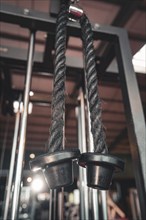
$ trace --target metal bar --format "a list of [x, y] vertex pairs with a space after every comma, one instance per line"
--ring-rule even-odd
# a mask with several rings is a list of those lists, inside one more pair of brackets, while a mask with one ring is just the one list
[[125, 2], [116, 16], [113, 21], [111, 25], [115, 26], [119, 26], [124, 27], [124, 26], [132, 16], [137, 9], [139, 4], [139, 2], [137, 1], [133, 1], [133, 3], [132, 5], [130, 1], [126, 1], [128, 2]]
[[[56, 19], [52, 17], [47, 13], [40, 12], [32, 10], [30, 10], [26, 15], [25, 10], [25, 9], [10, 5], [2, 3], [1, 4], [0, 11], [0, 15], [1, 21], [19, 25], [22, 27], [28, 28], [32, 28], [32, 27], [39, 31], [45, 31], [49, 33], [55, 33], [56, 25]], [[94, 37], [96, 37], [96, 39], [101, 39], [107, 41], [112, 41], [114, 42], [117, 37], [117, 32], [121, 29], [116, 27], [105, 25], [101, 25], [95, 24], [93, 28]], [[71, 36], [80, 37], [80, 25], [77, 23], [68, 23], [67, 28], [68, 26], [68, 32]], [[143, 42], [145, 42], [145, 37], [141, 37]]]
[[52, 203], [53, 197], [53, 191], [54, 190], [50, 189], [50, 193], [49, 204], [49, 220], [50, 220], [54, 219], [52, 217], [53, 212], [52, 211], [53, 201]]
[[6, 190], [6, 195], [4, 208], [4, 212], [3, 219], [6, 220], [8, 219], [8, 214], [10, 199], [11, 197], [12, 183], [14, 172], [15, 160], [17, 144], [18, 140], [18, 136], [20, 120], [20, 109], [21, 95], [19, 98], [19, 108], [17, 114], [16, 112], [15, 120], [15, 124], [14, 133], [12, 149], [10, 164], [10, 168], [8, 178], [8, 182]]
[[60, 220], [64, 220], [64, 187], [62, 187], [61, 190], [61, 197], [60, 204], [61, 202], [60, 207], [61, 207], [60, 212]]
[[[26, 67], [27, 57], [27, 49], [24, 49], [13, 47], [8, 46], [4, 45], [0, 45], [0, 55], [4, 60], [8, 60], [12, 59], [13, 61], [15, 60], [22, 65], [23, 64], [25, 64]], [[39, 52], [36, 52], [34, 56], [34, 63], [35, 61], [38, 66], [41, 63], [43, 63], [43, 53]], [[16, 65], [15, 63], [14, 65]]]
[[90, 207], [92, 218], [92, 220], [100, 220], [99, 217], [99, 197], [98, 199], [99, 195], [99, 191], [96, 189], [90, 188], [90, 189], [89, 193], [90, 191], [91, 203]]
[[57, 191], [55, 188], [54, 190], [50, 189], [50, 199], [49, 203], [50, 201], [49, 206], [49, 220], [55, 220], [56, 218], [56, 207], [57, 195]]
[[[44, 13], [32, 10], [29, 11], [26, 15], [25, 12], [23, 8], [19, 8], [15, 6], [5, 4], [1, 3], [0, 11], [1, 17], [1, 21], [19, 25], [23, 27], [30, 28], [34, 28], [39, 31], [45, 31], [51, 33], [55, 33], [56, 25], [56, 19], [48, 15], [48, 13]], [[118, 31], [122, 29], [120, 28], [106, 25], [102, 25], [94, 24], [93, 27], [94, 38], [97, 39], [107, 40], [107, 35], [108, 37], [108, 41], [112, 41], [113, 42], [116, 40]], [[68, 29], [68, 33], [70, 33], [70, 36], [80, 37], [80, 25], [77, 23], [68, 23], [67, 25]], [[145, 42], [145, 37], [141, 37], [141, 41]]]
[[[23, 72], [23, 68], [25, 69], [27, 58], [27, 50], [18, 48], [11, 47], [3, 45], [4, 46], [0, 46], [0, 51], [1, 61], [8, 63], [11, 68], [18, 69], [21, 67]], [[44, 54], [45, 53], [40, 52], [36, 52], [34, 58], [34, 66], [35, 72], [40, 71], [39, 75], [46, 76], [50, 77], [50, 73], [53, 73], [53, 69], [51, 66], [53, 65], [44, 66], [43, 60]], [[79, 61], [75, 59], [76, 60], [72, 60], [71, 57], [67, 57], [66, 59], [66, 63], [70, 64], [67, 67], [67, 72], [68, 72], [70, 77], [74, 76], [74, 74], [77, 70], [78, 69], [78, 75], [83, 73], [83, 69], [82, 68], [77, 68], [76, 66]], [[37, 74], [38, 76], [38, 73]]]
[[58, 194], [57, 192], [58, 200], [58, 216], [57, 216], [59, 220], [64, 220], [64, 188], [62, 187], [60, 192]]
[[[29, 41], [29, 37], [28, 36], [24, 36], [23, 34], [23, 36], [16, 34], [8, 32], [7, 33], [4, 29], [3, 33], [1, 30], [1, 38], [14, 40], [24, 42], [28, 43], [27, 42]], [[35, 43], [39, 45], [44, 45], [45, 43], [45, 39], [36, 39]]]
[[107, 192], [105, 191], [100, 191], [101, 197], [101, 201], [102, 213], [102, 217], [104, 220], [108, 220], [108, 215], [107, 202]]
[[[32, 27], [39, 31], [45, 31], [49, 33], [55, 33], [56, 25], [56, 19], [48, 15], [48, 13], [44, 13], [32, 10], [30, 10], [26, 15], [25, 10], [25, 9], [10, 5], [5, 4], [1, 4], [0, 11], [1, 17], [1, 21], [19, 25], [26, 28], [32, 28]], [[104, 25], [98, 26], [100, 25], [95, 24], [95, 29], [93, 26], [94, 38], [95, 36], [97, 40], [98, 39], [100, 38], [104, 40], [115, 41], [117, 37], [115, 36], [114, 36], [116, 28]], [[70, 36], [80, 37], [80, 25], [77, 23], [68, 23], [67, 25], [68, 29], [68, 33], [70, 33]], [[97, 34], [97, 30], [98, 28], [98, 32]]]
[[[0, 52], [1, 60], [8, 64], [11, 67], [9, 68], [19, 69], [21, 65], [22, 69], [23, 68], [26, 66], [27, 55], [27, 51], [24, 49], [17, 48], [13, 47], [9, 47], [4, 45], [2, 46], [0, 46]], [[53, 69], [50, 67], [44, 68], [43, 61], [43, 53], [41, 52], [36, 52], [34, 58], [34, 69], [39, 72], [35, 72], [34, 74], [39, 76], [50, 77], [50, 74], [53, 73]], [[67, 61], [66, 62], [71, 64], [71, 66], [67, 66], [67, 70], [68, 76], [73, 77], [77, 75], [76, 73], [78, 73], [78, 77], [83, 75], [83, 69], [74, 65], [78, 62], [74, 61], [69, 57], [67, 57]], [[103, 72], [100, 76], [99, 74], [99, 79], [103, 81], [101, 82], [113, 82], [116, 87], [118, 85], [114, 83], [117, 83], [119, 80], [119, 76], [117, 73], [107, 72]], [[23, 73], [23, 69], [22, 70], [22, 75]], [[45, 74], [44, 72], [45, 70]]]
[[54, 200], [53, 213], [54, 219], [52, 220], [56, 220], [56, 210], [57, 206], [56, 208], [57, 203], [56, 205], [57, 199], [57, 189], [54, 189]]
[[139, 197], [142, 219], [145, 219], [146, 213], [145, 205], [146, 203], [146, 165], [145, 167], [146, 160], [145, 156], [146, 144], [146, 125], [144, 117], [143, 109], [140, 97], [136, 76], [132, 64], [132, 57], [129, 45], [128, 38], [126, 31], [122, 30], [122, 32], [119, 32], [119, 44], [116, 44], [116, 49], [119, 72], [124, 103], [127, 122], [129, 139], [130, 143], [131, 151], [133, 162], [135, 173], [135, 178]]
[[[90, 206], [92, 218], [94, 220], [99, 220], [99, 202], [98, 197], [99, 199], [99, 193], [97, 189], [95, 189], [91, 188], [90, 190], [91, 202], [91, 206]], [[87, 110], [88, 126], [88, 151], [90, 152], [94, 152], [94, 146], [93, 137], [91, 131], [90, 113], [89, 108], [89, 103], [87, 99]], [[87, 96], [87, 92], [86, 90], [86, 94]]]
[[[86, 152], [87, 152], [86, 140], [85, 121], [85, 110], [84, 97], [82, 89], [80, 89], [79, 96], [80, 101], [80, 105], [81, 106], [77, 107], [78, 119], [78, 136], [79, 148], [81, 152], [81, 153]], [[86, 173], [84, 168], [80, 167], [79, 166], [79, 171], [80, 189], [80, 205], [81, 211], [80, 209], [81, 219], [89, 219], [89, 203], [88, 192], [88, 188], [86, 185], [87, 180], [86, 179]]]
[[30, 215], [30, 220], [33, 220], [35, 217], [36, 206], [37, 206], [36, 196], [33, 192], [31, 196], [32, 200], [31, 208]]
[[14, 185], [14, 190], [12, 206], [12, 213], [11, 218], [12, 220], [16, 220], [18, 216], [19, 199], [20, 195], [21, 180], [23, 164], [23, 160], [25, 147], [26, 135], [27, 118], [28, 114], [29, 95], [31, 81], [32, 67], [33, 63], [33, 59], [35, 40], [35, 33], [33, 30], [30, 34], [30, 39], [28, 53], [28, 59], [26, 77], [25, 87], [24, 96], [24, 102], [23, 100], [24, 105], [24, 109], [22, 115], [21, 123], [20, 128], [20, 138], [18, 150], [18, 154], [17, 163], [15, 180]]

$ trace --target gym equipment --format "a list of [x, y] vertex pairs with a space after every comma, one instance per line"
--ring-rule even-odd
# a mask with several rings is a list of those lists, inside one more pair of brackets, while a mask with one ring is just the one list
[[51, 190], [50, 188], [50, 194], [49, 198], [50, 196], [49, 203], [49, 220], [56, 220], [57, 213], [56, 212], [56, 208], [57, 198], [58, 194], [56, 188], [55, 190]]
[[36, 169], [41, 169], [44, 175], [46, 181], [50, 189], [54, 189], [62, 187], [69, 185], [73, 183], [73, 160], [77, 159], [80, 155], [80, 151], [77, 149], [67, 150], [63, 150], [64, 146], [64, 132], [65, 122], [64, 118], [65, 106], [65, 81], [66, 69], [65, 60], [66, 38], [66, 29], [68, 18], [68, 4], [66, 4], [66, 1], [62, 1], [61, 8], [59, 13], [57, 19], [55, 46], [55, 56], [54, 79], [54, 83], [52, 103], [52, 118], [50, 132], [50, 137], [48, 145], [48, 153], [40, 156], [30, 162], [30, 167], [32, 171], [36, 171]]
[[[82, 88], [80, 88], [79, 93], [79, 98], [78, 96], [79, 101], [79, 105], [80, 106], [76, 107], [76, 111], [78, 123], [78, 145], [81, 152], [85, 152], [87, 151], [86, 136], [86, 129], [85, 112], [85, 103], [84, 96]], [[79, 180], [80, 198], [80, 219], [89, 219], [89, 189], [86, 184], [86, 173], [85, 169], [83, 169], [80, 165], [79, 170]]]
[[26, 133], [27, 120], [28, 112], [29, 96], [31, 79], [33, 60], [34, 51], [35, 39], [35, 31], [31, 31], [30, 34], [30, 39], [28, 53], [27, 67], [26, 76], [25, 86], [24, 97], [23, 103], [24, 103], [23, 113], [22, 115], [20, 127], [20, 137], [18, 149], [17, 165], [16, 170], [16, 174], [14, 184], [14, 192], [12, 202], [12, 207], [11, 220], [16, 220], [17, 218], [19, 205], [20, 192], [21, 184], [21, 180], [23, 164], [23, 160], [25, 147]]
[[10, 199], [11, 197], [12, 183], [14, 172], [15, 161], [17, 145], [18, 141], [18, 137], [20, 121], [20, 110], [21, 94], [19, 97], [19, 106], [17, 114], [16, 112], [15, 120], [15, 124], [14, 133], [12, 149], [11, 156], [10, 164], [10, 168], [8, 177], [8, 181], [6, 193], [5, 199], [4, 212], [3, 220], [7, 220], [8, 218], [8, 214]]
[[73, 183], [73, 160], [77, 159], [80, 155], [80, 151], [78, 149], [75, 149], [71, 150], [64, 150], [52, 153], [45, 154], [38, 157], [29, 163], [32, 171], [36, 171], [41, 169], [44, 175], [46, 181], [50, 189], [54, 189], [62, 187], [69, 185]]
[[108, 211], [107, 196], [107, 192], [102, 190], [101, 192], [100, 190], [101, 200], [101, 205], [102, 213], [102, 217], [104, 220], [108, 220]]
[[[128, 130], [129, 142], [131, 150], [131, 154], [134, 166], [135, 179], [140, 203], [140, 209], [142, 214], [142, 218], [145, 219], [146, 213], [145, 205], [146, 203], [146, 198], [145, 194], [146, 190], [146, 183], [145, 160], [145, 150], [146, 130], [146, 126], [145, 122], [144, 113], [142, 106], [136, 75], [133, 68], [131, 60], [132, 60], [132, 56], [127, 33], [124, 29], [112, 26], [104, 25], [95, 23], [92, 27], [93, 34], [94, 40], [106, 41], [114, 44], [115, 48], [116, 56], [118, 67], [118, 73], [115, 75], [116, 79], [118, 78], [121, 88], [122, 93], [126, 119]], [[0, 11], [1, 15], [1, 21], [22, 26], [27, 29], [34, 28], [38, 31], [49, 32], [55, 32], [55, 24], [56, 20], [45, 13], [39, 13], [33, 10], [32, 9], [32, 13], [24, 14], [22, 9], [17, 6], [12, 6], [1, 3]], [[8, 49], [7, 53], [1, 51], [1, 60], [7, 64], [12, 63], [11, 64], [19, 65], [19, 59], [26, 65], [26, 61], [25, 53], [21, 49], [21, 59], [17, 50], [16, 47], [13, 51], [15, 57], [12, 56], [12, 51], [10, 52]], [[77, 22], [73, 24], [72, 22], [68, 23], [68, 28], [69, 36], [80, 37], [80, 28]], [[104, 72], [101, 75], [102, 80], [104, 80], [104, 76], [107, 76]], [[43, 64], [38, 69], [40, 75], [41, 73]], [[108, 74], [108, 79], [112, 79], [112, 75]], [[39, 62], [36, 58], [36, 63]], [[138, 107], [138, 112], [137, 109], [137, 105]]]
[[89, 152], [87, 153], [83, 153], [80, 158], [79, 164], [84, 167], [87, 167], [87, 185], [90, 187], [97, 188], [101, 190], [108, 190], [111, 184], [111, 182], [114, 172], [117, 172], [124, 169], [124, 162], [118, 158], [110, 155], [104, 154], [99, 154], [94, 152]]
[[116, 168], [123, 169], [124, 167], [124, 162], [113, 156], [107, 155], [108, 150], [105, 139], [105, 135], [102, 123], [101, 114], [101, 102], [99, 97], [98, 88], [97, 72], [96, 69], [95, 56], [93, 44], [93, 37], [92, 28], [90, 23], [86, 15], [82, 14], [79, 18], [80, 23], [81, 27], [83, 44], [84, 50], [85, 75], [85, 82], [87, 102], [89, 108], [88, 115], [90, 111], [90, 116], [91, 130], [93, 137], [94, 149], [95, 153], [91, 152], [85, 153], [82, 154], [79, 160], [79, 165], [84, 166], [82, 167], [87, 167], [87, 185], [90, 187], [106, 190], [109, 188], [113, 174], [113, 172]]

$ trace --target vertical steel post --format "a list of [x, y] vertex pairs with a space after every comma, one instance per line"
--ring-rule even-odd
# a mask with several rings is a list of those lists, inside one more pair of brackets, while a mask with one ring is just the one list
[[56, 218], [56, 208], [57, 194], [57, 189], [52, 190], [51, 188], [50, 190], [50, 194], [49, 209], [49, 220], [55, 220]]
[[[96, 189], [91, 188], [90, 191], [91, 203], [91, 207], [90, 207], [93, 220], [99, 220], [99, 191]], [[94, 148], [93, 137], [91, 131], [90, 115], [89, 106], [88, 99], [87, 101], [87, 109], [88, 125], [88, 143], [89, 147], [88, 148], [89, 152], [94, 152]]]
[[[57, 194], [58, 198], [58, 219], [60, 220], [64, 220], [64, 206], [63, 208], [64, 202], [64, 194], [62, 191]], [[64, 190], [64, 188], [61, 188], [61, 190]]]
[[123, 30], [119, 34], [119, 44], [116, 44], [116, 52], [120, 78], [122, 92], [127, 122], [128, 132], [132, 157], [133, 161], [135, 177], [139, 199], [141, 212], [141, 219], [145, 219], [146, 214], [146, 210], [145, 206], [146, 202], [146, 159], [145, 155], [146, 149], [146, 126], [142, 104], [140, 94], [136, 77], [132, 64], [132, 56], [129, 45], [127, 32]]
[[50, 189], [50, 193], [49, 204], [49, 220], [50, 220], [54, 219], [52, 217], [52, 212], [53, 214], [52, 209], [53, 201], [52, 203], [53, 195], [53, 191], [54, 190]]
[[28, 113], [29, 95], [30, 88], [31, 82], [31, 78], [33, 62], [34, 49], [35, 41], [35, 33], [33, 30], [30, 34], [30, 39], [28, 53], [27, 68], [26, 77], [24, 94], [24, 98], [23, 103], [24, 107], [22, 115], [21, 123], [20, 128], [20, 138], [18, 150], [18, 154], [17, 163], [15, 180], [14, 185], [14, 192], [13, 196], [12, 209], [11, 220], [16, 220], [18, 216], [19, 199], [20, 195], [21, 179], [22, 175], [23, 161], [25, 147], [26, 135], [27, 117]]
[[[78, 136], [79, 148], [81, 152], [81, 153], [86, 152], [87, 152], [86, 139], [86, 133], [85, 128], [86, 130], [85, 119], [85, 110], [84, 95], [82, 89], [80, 89], [79, 96], [80, 102], [80, 106], [77, 108], [78, 112]], [[80, 167], [79, 168], [79, 172], [80, 190], [80, 199], [81, 219], [89, 219], [89, 203], [88, 192], [88, 188], [86, 185], [87, 180], [86, 179], [86, 173], [84, 168]]]
[[3, 220], [7, 220], [8, 218], [8, 213], [10, 200], [12, 187], [12, 183], [14, 171], [15, 159], [16, 151], [18, 140], [18, 135], [20, 120], [20, 109], [21, 95], [19, 98], [19, 108], [17, 114], [16, 112], [15, 121], [14, 134], [13, 141], [11, 157], [10, 164], [10, 168], [8, 178], [8, 182], [6, 190], [5, 202], [4, 211]]
[[31, 211], [29, 212], [31, 212], [30, 216], [30, 220], [34, 220], [35, 214], [35, 209], [37, 204], [36, 200], [36, 196], [33, 192], [31, 198], [32, 198]]
[[[99, 191], [96, 189], [92, 189], [91, 187], [91, 210], [93, 218], [93, 220], [99, 220], [99, 197], [98, 199], [99, 195]], [[104, 220], [106, 220], [105, 218]]]
[[54, 189], [54, 202], [53, 211], [54, 215], [53, 213], [54, 219], [52, 220], [56, 220], [56, 209], [57, 195], [57, 189]]
[[107, 202], [107, 192], [105, 191], [100, 191], [101, 197], [101, 201], [102, 213], [102, 217], [104, 220], [108, 220], [108, 215]]

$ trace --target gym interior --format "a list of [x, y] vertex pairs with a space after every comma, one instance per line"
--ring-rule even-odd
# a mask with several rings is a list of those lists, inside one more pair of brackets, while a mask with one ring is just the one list
[[0, 7], [0, 220], [144, 220], [146, 216], [146, 119], [146, 2], [141, 0], [51, 0], [0, 0]]

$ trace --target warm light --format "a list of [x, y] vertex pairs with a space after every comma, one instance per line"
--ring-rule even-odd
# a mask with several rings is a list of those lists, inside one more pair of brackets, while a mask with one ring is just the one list
[[[19, 102], [18, 101], [14, 101], [13, 104], [14, 113], [17, 113], [19, 109]], [[28, 114], [31, 114], [32, 113], [33, 105], [30, 101], [28, 107]], [[20, 113], [24, 112], [23, 111], [23, 102], [21, 102], [20, 105]]]
[[35, 154], [33, 153], [32, 153], [28, 156], [32, 159], [36, 158], [35, 157]]
[[69, 200], [68, 198], [69, 202], [69, 203], [73, 203], [74, 201], [74, 197], [73, 193], [69, 193]]
[[40, 192], [44, 187], [44, 183], [42, 179], [38, 177], [36, 178], [32, 181], [32, 182], [31, 186], [32, 190], [36, 192]]
[[41, 169], [38, 167], [33, 167], [32, 170], [34, 172], [38, 171], [39, 170]]
[[79, 189], [75, 189], [73, 192], [74, 198], [74, 203], [75, 205], [79, 205], [80, 203], [80, 194]]
[[22, 206], [23, 209], [26, 209], [27, 208], [27, 204], [25, 203], [23, 203]]
[[31, 90], [29, 93], [29, 96], [33, 96], [34, 94], [33, 90], [32, 92]]
[[23, 103], [21, 101], [20, 106], [20, 111], [22, 114], [23, 110]]
[[40, 201], [42, 201], [49, 200], [50, 196], [50, 194], [48, 193], [40, 193], [37, 195], [37, 199]]
[[28, 107], [28, 114], [31, 114], [32, 113], [33, 105], [30, 101]]
[[135, 72], [145, 73], [146, 75], [146, 44], [133, 56], [133, 60], [132, 60], [134, 67]]
[[14, 101], [13, 104], [14, 113], [17, 113], [19, 108], [19, 102], [18, 101]]
[[26, 213], [24, 213], [23, 215], [22, 213], [23, 219], [27, 219], [28, 218], [28, 214]]
[[4, 47], [0, 47], [0, 52], [4, 52], [4, 53], [8, 52], [8, 48]]
[[32, 178], [30, 177], [28, 177], [27, 180], [28, 183], [32, 182]]

